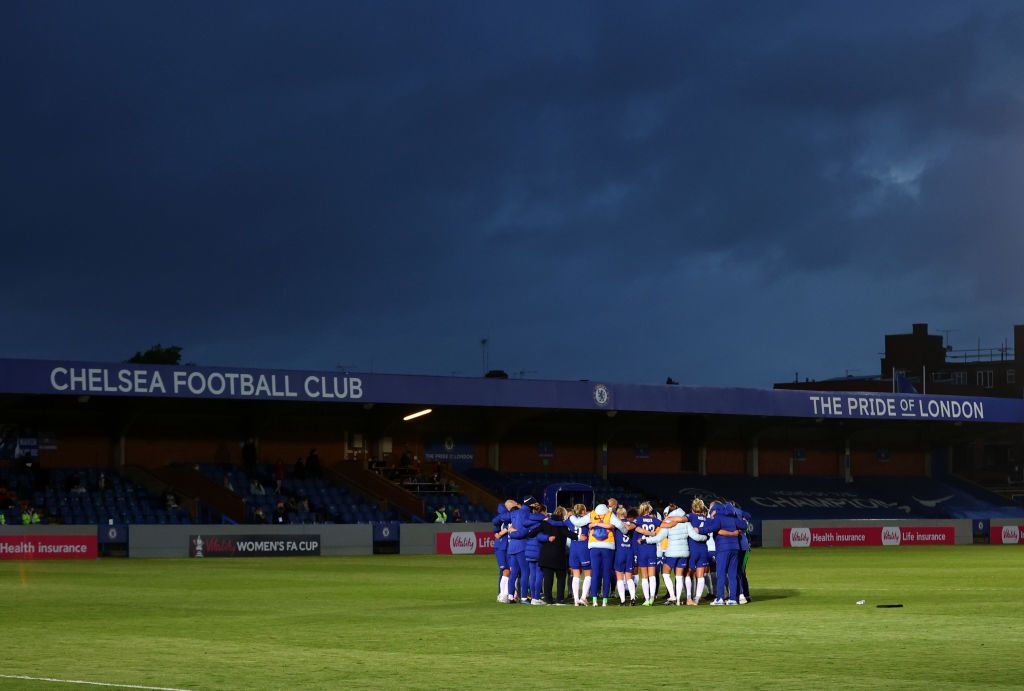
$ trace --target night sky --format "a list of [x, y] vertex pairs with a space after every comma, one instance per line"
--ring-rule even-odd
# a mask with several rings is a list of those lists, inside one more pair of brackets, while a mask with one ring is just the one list
[[876, 373], [884, 336], [926, 321], [958, 348], [1000, 344], [1022, 322], [1024, 231], [1024, 4], [1017, 2], [558, 3], [428, 2], [0, 2], [1, 215], [4, 255], [0, 294], [0, 357], [119, 361], [155, 343], [182, 345], [185, 360], [198, 364], [480, 376], [482, 338], [488, 338], [488, 366], [531, 378], [570, 379], [765, 387], [776, 381]]

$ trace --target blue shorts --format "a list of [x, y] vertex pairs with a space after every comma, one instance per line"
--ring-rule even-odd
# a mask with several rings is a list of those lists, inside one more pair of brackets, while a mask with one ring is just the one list
[[688, 559], [688, 569], [706, 568], [709, 563], [709, 556], [707, 548], [704, 543], [697, 542], [690, 545], [690, 555]]
[[663, 560], [664, 565], [665, 565], [672, 569], [686, 569], [688, 557], [670, 557], [666, 556]]
[[579, 570], [590, 570], [591, 566], [590, 551], [589, 547], [586, 543], [580, 542], [573, 542], [570, 547], [569, 554], [569, 568]]
[[495, 547], [495, 556], [500, 570], [504, 570], [510, 568], [507, 552], [507, 547]]
[[654, 567], [658, 566], [659, 560], [657, 554], [657, 546], [655, 545], [641, 543], [638, 545], [637, 558], [637, 564], [641, 567]]
[[614, 564], [614, 571], [624, 573], [632, 572], [635, 562], [635, 557], [632, 549], [627, 548], [625, 549], [616, 549]]

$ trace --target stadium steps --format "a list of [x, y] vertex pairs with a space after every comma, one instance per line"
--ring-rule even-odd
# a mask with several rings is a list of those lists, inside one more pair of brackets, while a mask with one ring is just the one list
[[347, 485], [354, 489], [379, 502], [383, 502], [380, 509], [387, 510], [394, 508], [421, 519], [425, 512], [425, 505], [422, 499], [416, 495], [363, 467], [361, 462], [342, 461], [324, 468], [325, 476], [343, 485]]
[[983, 478], [989, 481], [982, 483], [970, 477], [952, 473], [944, 476], [943, 480], [959, 487], [980, 499], [997, 503], [1020, 506], [1020, 502], [1015, 498], [1024, 493], [1024, 486], [1008, 484], [1004, 478], [1001, 484], [997, 482], [992, 482], [990, 478]]
[[442, 478], [450, 482], [454, 482], [457, 487], [457, 492], [467, 498], [472, 502], [488, 508], [495, 507], [504, 500], [491, 490], [469, 478], [453, 470], [449, 464], [443, 464], [442, 469]]
[[150, 471], [155, 478], [169, 486], [180, 499], [188, 503], [182, 503], [194, 518], [198, 508], [196, 499], [234, 521], [240, 523], [246, 520], [245, 504], [240, 496], [224, 488], [223, 485], [211, 479], [191, 466], [182, 464], [173, 464]]

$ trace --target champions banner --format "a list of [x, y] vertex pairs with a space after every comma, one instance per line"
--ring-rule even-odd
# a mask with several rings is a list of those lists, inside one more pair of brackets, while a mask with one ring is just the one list
[[946, 526], [912, 527], [883, 526], [847, 527], [799, 527], [783, 529], [783, 547], [803, 548], [808, 547], [859, 546], [955, 545], [955, 530], [953, 525]]
[[493, 533], [482, 531], [476, 532], [440, 532], [436, 534], [436, 554], [494, 554], [494, 538]]
[[314, 534], [302, 534], [300, 535], [223, 535], [213, 536], [191, 535], [189, 539], [189, 556], [198, 558], [211, 557], [266, 557], [289, 556], [321, 556], [321, 536]]
[[98, 557], [97, 535], [0, 535], [0, 560], [76, 559], [94, 559]]

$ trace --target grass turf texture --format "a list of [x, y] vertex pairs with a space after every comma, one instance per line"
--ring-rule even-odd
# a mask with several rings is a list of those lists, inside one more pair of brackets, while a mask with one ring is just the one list
[[[756, 550], [749, 561], [753, 603], [737, 607], [573, 608], [497, 604], [494, 560], [483, 556], [378, 556], [374, 557], [0, 562], [0, 599], [7, 636], [0, 659], [0, 673], [193, 689], [481, 688], [631, 685], [649, 688], [696, 678], [724, 688], [889, 688], [1020, 687], [1024, 682], [1024, 603], [1024, 549], [994, 546]], [[0, 678], [0, 689], [100, 688]], [[903, 609], [876, 609], [884, 603], [903, 603]]]

